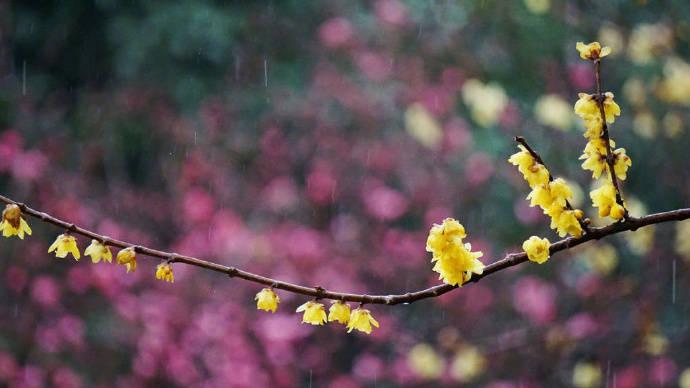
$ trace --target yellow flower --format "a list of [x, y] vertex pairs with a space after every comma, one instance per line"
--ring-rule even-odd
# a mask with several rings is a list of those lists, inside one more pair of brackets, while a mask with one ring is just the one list
[[297, 308], [295, 312], [304, 312], [302, 320], [302, 323], [308, 323], [314, 325], [323, 325], [327, 320], [327, 316], [323, 304], [313, 301], [308, 301]]
[[534, 111], [536, 118], [541, 124], [553, 127], [557, 129], [565, 131], [571, 126], [573, 118], [569, 103], [559, 96], [554, 94], [547, 95], [543, 95], [536, 101]]
[[372, 330], [372, 325], [377, 328], [379, 327], [379, 323], [372, 317], [370, 311], [366, 309], [359, 307], [351, 312], [350, 318], [347, 327], [349, 333], [354, 329], [361, 331], [367, 334], [370, 334]]
[[118, 264], [126, 266], [127, 273], [135, 271], [137, 266], [136, 256], [136, 252], [134, 247], [129, 247], [119, 251], [116, 258]]
[[[574, 107], [575, 113], [583, 119], [586, 120], [592, 120], [595, 115], [600, 115], [600, 111], [594, 95], [583, 93], [578, 93], [579, 98]], [[614, 100], [614, 94], [610, 92], [606, 92], [604, 95], [604, 99], [603, 103], [606, 122], [610, 124], [615, 121], [615, 116], [620, 116], [621, 111], [619, 106]]]
[[328, 320], [330, 322], [335, 321], [342, 324], [347, 324], [349, 321], [351, 312], [349, 305], [340, 301], [335, 301], [329, 309]]
[[548, 183], [549, 179], [549, 172], [542, 164], [538, 163], [525, 147], [521, 145], [518, 145], [520, 151], [514, 154], [508, 159], [509, 163], [517, 166], [519, 171], [523, 174], [524, 178], [532, 188], [538, 185]]
[[532, 236], [521, 245], [523, 249], [527, 254], [529, 260], [535, 262], [539, 264], [546, 262], [549, 258], [550, 254], [549, 253], [550, 241], [546, 238], [541, 239], [536, 236]]
[[563, 178], [558, 178], [545, 185], [541, 185], [534, 188], [532, 192], [526, 198], [531, 201], [530, 206], [539, 206], [546, 211], [552, 208], [562, 208], [566, 206], [566, 201], [572, 200], [572, 191]]
[[608, 47], [602, 47], [599, 42], [592, 42], [588, 44], [584, 44], [583, 42], [577, 42], [576, 47], [579, 53], [581, 58], [587, 60], [594, 60], [605, 57], [611, 53], [611, 49]]
[[59, 258], [65, 258], [68, 254], [72, 254], [75, 260], [79, 261], [80, 257], [80, 253], [76, 241], [75, 237], [68, 234], [60, 234], [53, 243], [48, 249], [48, 253], [55, 251], [55, 256]]
[[441, 225], [434, 224], [431, 229], [427, 240], [426, 251], [432, 252], [433, 256], [431, 261], [435, 263], [433, 270], [441, 275], [438, 277], [448, 284], [455, 285], [460, 285], [471, 278], [472, 273], [479, 274], [483, 272], [484, 264], [477, 259], [484, 254], [481, 252], [471, 252], [471, 245], [468, 243], [463, 244], [462, 240], [466, 235], [464, 227], [456, 220], [451, 218], [446, 218]]
[[450, 367], [450, 375], [456, 380], [462, 383], [469, 383], [476, 379], [484, 372], [487, 363], [485, 358], [477, 347], [465, 345], [457, 352]]
[[158, 265], [155, 275], [156, 279], [172, 283], [174, 283], [174, 276], [173, 272], [172, 267], [169, 263], [165, 262]]
[[561, 210], [557, 210], [547, 214], [552, 217], [551, 228], [556, 230], [560, 237], [564, 237], [568, 234], [575, 237], [579, 237], [582, 235], [583, 231], [579, 221], [583, 214], [581, 210], [570, 210], [565, 209]]
[[624, 208], [616, 202], [616, 192], [614, 187], [610, 182], [606, 182], [601, 187], [590, 192], [590, 196], [593, 202], [593, 206], [599, 208], [599, 217], [605, 217], [609, 216], [612, 218], [617, 220], [622, 218], [624, 215]]
[[581, 166], [583, 170], [587, 170], [592, 171], [592, 179], [598, 179], [604, 172], [608, 172], [608, 166], [605, 155], [597, 153], [586, 154], [586, 153], [579, 158], [585, 160]]
[[414, 373], [419, 376], [426, 379], [437, 379], [442, 375], [445, 368], [445, 363], [443, 357], [436, 352], [432, 346], [424, 343], [421, 343], [414, 346], [409, 352], [407, 358], [407, 364]]
[[573, 372], [573, 385], [578, 388], [587, 388], [598, 387], [601, 382], [602, 374], [600, 369], [597, 365], [590, 363], [580, 362], [575, 365]]
[[263, 288], [260, 292], [256, 294], [255, 299], [257, 303], [257, 309], [274, 313], [277, 309], [280, 299], [278, 295], [270, 288]]
[[599, 139], [602, 135], [603, 131], [603, 127], [601, 117], [599, 113], [598, 115], [590, 116], [584, 121], [585, 129], [586, 129], [583, 135], [586, 138], [591, 140], [595, 139]]
[[21, 211], [18, 205], [14, 204], [7, 204], [2, 213], [2, 221], [0, 224], [0, 231], [2, 231], [3, 236], [8, 238], [12, 236], [18, 236], [20, 239], [24, 239], [25, 233], [31, 236], [32, 231], [28, 224], [21, 215]]
[[687, 369], [684, 369], [680, 376], [678, 380], [678, 384], [679, 388], [690, 388], [690, 368], [685, 368]]
[[621, 180], [625, 180], [627, 176], [627, 169], [631, 166], [632, 162], [630, 157], [626, 155], [626, 151], [624, 148], [620, 148], [613, 151], [614, 161], [614, 170], [617, 177]]
[[101, 261], [101, 259], [108, 262], [112, 262], [112, 254], [109, 248], [97, 240], [93, 239], [91, 243], [85, 250], [84, 254], [91, 257], [93, 263], [97, 263]]

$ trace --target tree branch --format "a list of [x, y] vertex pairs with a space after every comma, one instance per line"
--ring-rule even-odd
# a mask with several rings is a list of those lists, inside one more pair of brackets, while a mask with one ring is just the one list
[[[122, 249], [130, 247], [135, 247], [136, 252], [146, 256], [158, 258], [176, 263], [182, 263], [226, 274], [231, 277], [236, 277], [252, 282], [295, 293], [319, 298], [355, 302], [366, 304], [380, 304], [393, 305], [411, 303], [420, 300], [440, 296], [459, 287], [446, 284], [438, 285], [427, 289], [395, 295], [372, 295], [337, 292], [324, 289], [320, 287], [309, 287], [282, 281], [256, 274], [233, 267], [175, 253], [166, 252], [118, 240], [93, 232], [29, 207], [0, 194], [0, 201], [10, 204], [17, 204], [23, 213], [45, 222], [67, 230], [71, 233], [98, 240], [106, 245]], [[590, 228], [588, 233], [578, 238], [570, 237], [551, 244], [550, 249], [551, 254], [570, 249], [591, 240], [595, 240], [626, 231], [633, 231], [644, 226], [666, 222], [690, 219], [690, 208], [684, 208], [617, 222], [606, 227]], [[473, 275], [469, 283], [478, 281], [492, 274], [527, 261], [526, 252], [508, 254], [504, 258], [486, 266], [482, 275]]]
[[[515, 141], [525, 147], [525, 148], [536, 161], [538, 163], [544, 166], [548, 173], [550, 182], [554, 180], [553, 176], [543, 160], [537, 152], [529, 145], [524, 137], [520, 136], [515, 136], [514, 139]], [[588, 218], [584, 217], [581, 219], [577, 219], [581, 227], [585, 232], [589, 232], [589, 221], [584, 221]], [[574, 209], [570, 202], [566, 199], [565, 203], [568, 210], [574, 210]]]
[[606, 141], [606, 160], [608, 167], [608, 172], [616, 193], [616, 201], [624, 210], [624, 219], [629, 219], [629, 214], [622, 197], [622, 193], [620, 187], [615, 171], [615, 165], [607, 121], [606, 120], [604, 105], [604, 96], [601, 91], [601, 82], [600, 78], [601, 66], [601, 58], [594, 59], [596, 90], [596, 96], [595, 98], [599, 109], [602, 121], [602, 133], [601, 137]]

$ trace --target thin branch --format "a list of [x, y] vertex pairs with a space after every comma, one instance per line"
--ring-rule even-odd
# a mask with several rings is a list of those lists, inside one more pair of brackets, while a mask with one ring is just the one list
[[[71, 233], [98, 240], [110, 246], [122, 249], [130, 247], [135, 247], [137, 253], [166, 260], [177, 263], [182, 263], [222, 273], [256, 283], [290, 292], [319, 298], [355, 302], [366, 304], [380, 304], [393, 305], [410, 303], [424, 299], [436, 297], [451, 291], [459, 287], [445, 284], [434, 286], [427, 289], [395, 295], [372, 295], [348, 293], [331, 291], [320, 287], [309, 287], [282, 281], [256, 274], [236, 268], [188, 256], [158, 250], [114, 239], [80, 227], [29, 207], [24, 204], [0, 195], [0, 201], [10, 204], [18, 205], [23, 213], [45, 222], [70, 231]], [[591, 240], [595, 240], [626, 231], [633, 231], [644, 226], [666, 222], [690, 219], [690, 208], [684, 208], [626, 220], [604, 227], [590, 229], [589, 233], [578, 238], [570, 237], [551, 244], [550, 249], [551, 254], [570, 249]], [[469, 282], [476, 282], [492, 274], [527, 261], [526, 252], [508, 254], [504, 258], [486, 266], [482, 275], [473, 275]]]
[[600, 74], [601, 70], [601, 59], [598, 58], [593, 61], [595, 69], [596, 93], [596, 97], [595, 97], [600, 113], [602, 121], [602, 137], [606, 143], [606, 160], [608, 167], [608, 172], [616, 193], [616, 201], [624, 210], [624, 219], [629, 219], [629, 214], [622, 197], [622, 193], [620, 187], [615, 171], [615, 164], [605, 112], [604, 105], [604, 96], [601, 91], [601, 78]]
[[[527, 142], [525, 138], [521, 136], [515, 136], [514, 139], [515, 141], [525, 147], [525, 148], [537, 162], [544, 166], [548, 173], [550, 182], [554, 180], [553, 176], [540, 156]], [[589, 223], [585, 221], [586, 217], [581, 218], [583, 219], [577, 219], [581, 227], [585, 232], [589, 232]], [[566, 198], [565, 204], [567, 210], [574, 210], [574, 208]]]

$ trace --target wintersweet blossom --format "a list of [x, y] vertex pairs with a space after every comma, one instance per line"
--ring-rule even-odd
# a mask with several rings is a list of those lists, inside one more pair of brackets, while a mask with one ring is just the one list
[[527, 197], [530, 202], [530, 206], [540, 206], [545, 214], [551, 217], [551, 228], [557, 230], [558, 234], [563, 237], [567, 234], [577, 237], [581, 236], [583, 231], [580, 222], [584, 214], [581, 210], [574, 210], [567, 207], [573, 196], [572, 191], [566, 181], [561, 178], [557, 178], [547, 184], [539, 185], [534, 188]]
[[624, 148], [620, 148], [613, 151], [614, 161], [614, 170], [617, 177], [621, 180], [625, 180], [627, 176], [627, 172], [628, 168], [632, 165], [632, 161], [630, 157], [626, 154], [626, 150]]
[[550, 256], [549, 251], [550, 243], [547, 238], [540, 238], [536, 236], [532, 236], [522, 244], [522, 248], [527, 255], [529, 260], [537, 263], [541, 264], [547, 261]]
[[484, 264], [478, 258], [483, 256], [483, 252], [472, 252], [470, 243], [463, 243], [462, 239], [466, 236], [464, 227], [456, 220], [452, 218], [446, 218], [442, 224], [434, 224], [429, 233], [426, 246], [426, 250], [433, 254], [432, 260], [435, 264], [432, 270], [440, 274], [439, 278], [448, 284], [459, 286], [469, 280], [473, 274], [483, 274]]
[[280, 299], [278, 295], [270, 288], [264, 288], [256, 294], [255, 299], [257, 303], [257, 309], [273, 313], [277, 310], [278, 304], [280, 303]]
[[[595, 95], [583, 93], [578, 94], [579, 99], [574, 106], [574, 110], [576, 114], [586, 121], [592, 119], [597, 115], [601, 116], [599, 107], [597, 103]], [[610, 92], [606, 92], [604, 95], [603, 106], [607, 124], [612, 124], [615, 120], [615, 116], [620, 116], [621, 110], [618, 104], [614, 100], [614, 94]]]
[[59, 258], [65, 258], [68, 254], [72, 254], [75, 260], [79, 261], [80, 257], [80, 252], [77, 245], [75, 237], [68, 234], [60, 234], [56, 239], [51, 245], [48, 250], [48, 253], [55, 251], [55, 256]]
[[379, 327], [379, 323], [374, 319], [369, 310], [359, 307], [352, 311], [347, 325], [348, 333], [349, 333], [354, 329], [361, 331], [367, 334], [370, 334], [372, 330], [372, 325], [377, 328]]
[[129, 247], [119, 251], [116, 257], [117, 263], [126, 267], [127, 273], [135, 271], [137, 266], [136, 256], [136, 252], [134, 247]]
[[91, 257], [93, 263], [98, 263], [102, 260], [108, 262], [112, 262], [112, 254], [109, 247], [108, 247], [101, 242], [93, 238], [91, 244], [84, 250], [84, 255]]
[[599, 42], [592, 42], [588, 44], [584, 44], [583, 42], [577, 42], [576, 48], [580, 54], [580, 58], [587, 60], [594, 60], [605, 57], [611, 53], [610, 47], [604, 46], [603, 48]]
[[346, 324], [349, 322], [351, 311], [349, 305], [340, 301], [335, 301], [329, 309], [328, 320], [330, 322], [335, 321], [342, 324]]
[[575, 237], [579, 237], [582, 235], [583, 231], [580, 221], [583, 218], [584, 214], [580, 209], [572, 210], [554, 207], [547, 212], [546, 214], [550, 216], [552, 220], [550, 225], [551, 229], [555, 229], [560, 237], [564, 237], [569, 234]]
[[171, 264], [166, 262], [165, 262], [158, 265], [155, 275], [156, 279], [167, 282], [174, 283], [174, 276]]
[[534, 187], [538, 185], [548, 183], [549, 179], [549, 172], [542, 164], [538, 163], [529, 151], [523, 145], [518, 145], [520, 151], [512, 155], [508, 160], [512, 164], [517, 166], [519, 171], [523, 174], [524, 178], [528, 183], [530, 187]]
[[24, 239], [24, 234], [31, 235], [32, 231], [28, 224], [21, 215], [21, 211], [18, 205], [14, 204], [7, 204], [2, 213], [2, 221], [0, 224], [0, 231], [2, 231], [3, 236], [8, 238], [12, 236], [17, 236], [21, 239]]
[[297, 307], [296, 312], [303, 312], [302, 323], [308, 323], [314, 325], [322, 325], [327, 322], [327, 316], [323, 304], [313, 301], [309, 301]]
[[616, 200], [616, 191], [611, 182], [607, 181], [600, 188], [590, 191], [590, 196], [593, 202], [593, 206], [598, 208], [599, 216], [602, 217], [608, 217], [618, 220], [624, 217], [625, 210]]

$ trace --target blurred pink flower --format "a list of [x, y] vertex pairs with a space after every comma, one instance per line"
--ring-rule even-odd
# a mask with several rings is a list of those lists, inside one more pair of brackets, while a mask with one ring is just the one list
[[60, 301], [61, 293], [61, 289], [59, 283], [51, 277], [46, 275], [35, 277], [31, 287], [31, 297], [33, 301], [44, 307], [49, 308], [57, 307]]
[[407, 22], [409, 17], [407, 7], [397, 0], [380, 0], [376, 2], [375, 9], [376, 14], [380, 19], [386, 23], [397, 26], [401, 26]]
[[367, 212], [372, 216], [383, 221], [391, 221], [399, 218], [408, 210], [409, 203], [405, 196], [398, 191], [387, 187], [373, 181], [364, 184], [361, 195], [363, 199]]
[[329, 48], [338, 48], [346, 45], [353, 39], [354, 29], [351, 23], [346, 19], [342, 17], [334, 17], [324, 22], [319, 28], [319, 38], [323, 45]]
[[470, 185], [478, 186], [486, 182], [494, 173], [494, 168], [492, 159], [488, 155], [478, 152], [473, 154], [467, 159], [465, 173], [467, 181]]
[[552, 321], [556, 316], [556, 307], [555, 302], [556, 294], [556, 290], [554, 286], [538, 278], [531, 276], [526, 276], [519, 279], [513, 288], [513, 305], [515, 309], [536, 324], [543, 325]]
[[353, 367], [353, 374], [361, 380], [368, 381], [377, 380], [385, 378], [384, 371], [385, 373], [385, 366], [381, 359], [369, 353], [363, 353], [355, 359]]
[[183, 218], [179, 220], [180, 222], [180, 226], [191, 229], [195, 228], [200, 224], [208, 224], [213, 216], [215, 208], [215, 202], [212, 196], [207, 191], [200, 188], [193, 188], [185, 193], [182, 204]]
[[392, 70], [392, 61], [380, 54], [369, 51], [363, 51], [354, 54], [356, 63], [361, 72], [370, 79], [374, 81], [382, 81], [389, 77]]
[[677, 367], [674, 361], [667, 357], [661, 357], [651, 361], [649, 372], [649, 384], [653, 386], [665, 386], [676, 381]]
[[334, 201], [336, 195], [337, 179], [331, 172], [329, 168], [318, 167], [308, 175], [306, 179], [306, 193], [310, 200], [319, 205], [324, 205]]
[[53, 372], [52, 378], [52, 382], [53, 386], [61, 388], [78, 388], [84, 386], [81, 377], [71, 369], [65, 367], [61, 367]]
[[17, 180], [31, 182], [40, 178], [43, 174], [44, 170], [48, 163], [48, 159], [40, 151], [32, 150], [33, 151], [28, 151], [14, 155], [12, 160], [11, 173]]

